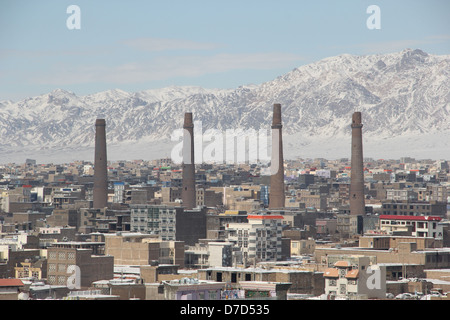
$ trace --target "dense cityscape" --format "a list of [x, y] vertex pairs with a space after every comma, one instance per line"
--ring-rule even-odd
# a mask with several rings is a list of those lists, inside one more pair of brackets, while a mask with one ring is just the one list
[[311, 300], [447, 300], [450, 287], [450, 224], [448, 218], [449, 161], [440, 159], [415, 159], [406, 156], [400, 159], [372, 159], [363, 157], [362, 134], [364, 115], [356, 111], [348, 122], [352, 132], [348, 158], [330, 160], [321, 158], [288, 160], [283, 158], [281, 105], [275, 104], [273, 108], [271, 163], [283, 164], [268, 174], [263, 165], [250, 163], [234, 164], [195, 164], [192, 113], [184, 113], [183, 164], [176, 164], [169, 158], [151, 160], [113, 161], [107, 159], [106, 136], [108, 125], [102, 118], [96, 121], [95, 160], [60, 164], [41, 164], [30, 158], [20, 164], [12, 163], [0, 165], [0, 300]]

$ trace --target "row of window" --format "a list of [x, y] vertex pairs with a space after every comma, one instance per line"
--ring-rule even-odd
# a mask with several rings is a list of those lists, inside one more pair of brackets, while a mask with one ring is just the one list
[[50, 275], [49, 274], [48, 279], [49, 284], [56, 285], [66, 285], [67, 283], [67, 276], [60, 276]]
[[49, 272], [53, 272], [66, 273], [67, 269], [67, 265], [65, 264], [60, 264], [50, 263], [48, 266], [48, 270]]
[[61, 252], [50, 251], [49, 254], [49, 259], [68, 260], [74, 260], [75, 258], [75, 252]]
[[[389, 224], [394, 225], [411, 225], [414, 223], [410, 221], [404, 221], [386, 220], [382, 220], [381, 223], [383, 225]], [[417, 227], [420, 228], [428, 228], [428, 222], [417, 222]], [[432, 228], [435, 229], [437, 228], [437, 223], [435, 222], [432, 223]]]
[[394, 209], [408, 209], [408, 206], [410, 210], [416, 209], [417, 210], [421, 209], [426, 210], [424, 209], [429, 209], [429, 205], [416, 205], [398, 204], [385, 204], [384, 203], [383, 208]]

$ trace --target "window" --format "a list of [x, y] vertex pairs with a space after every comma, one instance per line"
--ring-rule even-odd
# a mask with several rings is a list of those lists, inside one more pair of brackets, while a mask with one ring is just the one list
[[217, 298], [217, 292], [215, 291], [209, 291], [209, 300], [216, 300]]
[[340, 294], [346, 294], [346, 286], [345, 284], [341, 284], [340, 287], [340, 291], [339, 289]]

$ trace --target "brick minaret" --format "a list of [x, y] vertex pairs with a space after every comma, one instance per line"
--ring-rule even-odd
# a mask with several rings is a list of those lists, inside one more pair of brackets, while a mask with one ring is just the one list
[[364, 185], [363, 158], [362, 133], [361, 112], [354, 112], [352, 118], [352, 125], [351, 123], [352, 132], [351, 164], [351, 173], [350, 196], [350, 215], [365, 215]]
[[94, 174], [93, 199], [93, 208], [102, 208], [107, 207], [107, 196], [108, 192], [107, 177], [107, 156], [106, 137], [105, 128], [106, 124], [104, 119], [97, 119], [95, 125], [96, 129], [95, 140], [95, 151]]
[[281, 208], [285, 208], [284, 167], [283, 155], [282, 132], [281, 109], [281, 104], [274, 104], [273, 109], [272, 136], [272, 145], [271, 168], [269, 203], [269, 209]]
[[182, 196], [183, 206], [187, 209], [192, 209], [196, 207], [196, 199], [195, 176], [194, 149], [194, 134], [193, 129], [194, 127], [192, 117], [192, 113], [185, 113], [184, 122], [183, 150], [182, 177]]

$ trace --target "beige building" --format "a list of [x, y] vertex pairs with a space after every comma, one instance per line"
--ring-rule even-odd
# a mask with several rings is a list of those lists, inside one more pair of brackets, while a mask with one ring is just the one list
[[215, 207], [223, 204], [223, 196], [222, 192], [217, 192], [214, 190], [207, 189], [201, 188], [197, 188], [196, 191], [196, 205], [202, 207], [202, 206], [211, 207]]
[[105, 234], [105, 253], [114, 257], [114, 265], [150, 265], [154, 263], [165, 264], [174, 264], [179, 265], [182, 269], [184, 266], [184, 242], [180, 241], [161, 241], [157, 236], [148, 234], [125, 232], [115, 234]]
[[397, 248], [403, 242], [412, 242], [416, 243], [417, 250], [424, 250], [427, 248], [442, 248], [443, 244], [442, 240], [434, 239], [436, 238], [426, 237], [400, 236], [386, 235], [374, 235], [366, 234], [366, 235], [359, 237], [359, 247], [364, 248], [370, 248], [380, 250], [388, 250], [392, 248]]
[[58, 242], [48, 249], [47, 278], [49, 285], [65, 285], [69, 287], [80, 288], [87, 288], [95, 281], [112, 279], [114, 274], [114, 257], [102, 254], [102, 249], [103, 243], [81, 242]]
[[36, 261], [31, 261], [30, 259], [26, 259], [26, 261], [22, 262], [15, 267], [15, 278], [29, 278], [39, 280], [47, 278], [47, 259], [39, 259]]
[[292, 240], [291, 241], [291, 256], [297, 256], [309, 254], [313, 254], [315, 250], [315, 240], [311, 238], [310, 239]]
[[241, 288], [241, 283], [260, 282], [283, 283], [289, 283], [289, 293], [306, 294], [318, 296], [324, 293], [324, 281], [323, 272], [318, 272], [311, 270], [285, 267], [263, 268], [258, 267], [254, 268], [247, 268], [231, 267], [225, 268], [207, 268], [198, 270], [198, 278], [202, 280], [210, 280], [225, 283], [234, 288]]
[[327, 268], [324, 273], [325, 283], [325, 293], [328, 299], [374, 299], [372, 298], [383, 299], [386, 297], [386, 267], [372, 264], [369, 257], [361, 256], [349, 256], [348, 258], [342, 257], [346, 260], [340, 260], [333, 263], [328, 263], [331, 267]]
[[327, 207], [327, 195], [325, 194], [316, 194], [315, 192], [307, 190], [299, 190], [297, 194], [297, 199], [299, 203], [304, 203], [306, 208], [314, 208], [320, 210], [325, 210]]
[[418, 250], [416, 242], [399, 242], [397, 247], [383, 250], [377, 249], [357, 247], [338, 247], [332, 248], [320, 247], [316, 247], [315, 254], [315, 261], [319, 264], [325, 264], [328, 255], [344, 254], [347, 255], [357, 255], [372, 256], [376, 258], [377, 264], [390, 263], [396, 263], [404, 265], [412, 264], [413, 265], [421, 265], [428, 269], [450, 268], [450, 248], [427, 248], [423, 250]]

